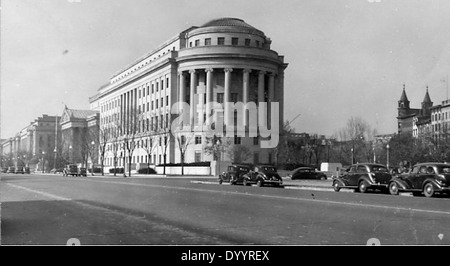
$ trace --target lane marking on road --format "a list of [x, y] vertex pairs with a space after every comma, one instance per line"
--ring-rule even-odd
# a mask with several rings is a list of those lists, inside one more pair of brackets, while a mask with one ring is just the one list
[[291, 200], [307, 202], [323, 203], [328, 204], [346, 206], [360, 207], [367, 208], [386, 209], [398, 211], [416, 212], [437, 214], [450, 215], [450, 211], [429, 210], [423, 209], [408, 208], [404, 207], [399, 207], [380, 205], [357, 203], [347, 202], [327, 200], [312, 199], [270, 195], [260, 194], [251, 194], [247, 192], [227, 191], [222, 191], [206, 189], [194, 188], [181, 187], [162, 185], [154, 185], [138, 183], [133, 183], [114, 181], [104, 181], [90, 180], [86, 179], [81, 181], [101, 183], [117, 184], [141, 187], [146, 187], [159, 188], [179, 190], [192, 191], [214, 193], [218, 193], [234, 195], [241, 195], [245, 196], [276, 199]]
[[44, 192], [36, 190], [21, 186], [9, 183], [7, 183], [7, 185], [17, 189], [25, 190], [26, 191], [44, 196], [55, 200], [64, 201], [71, 201], [71, 199]]

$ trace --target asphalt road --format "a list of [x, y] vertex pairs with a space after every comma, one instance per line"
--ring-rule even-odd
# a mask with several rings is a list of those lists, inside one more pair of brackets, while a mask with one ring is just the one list
[[0, 188], [1, 210], [1, 241], [3, 245], [41, 244], [64, 245], [78, 241], [83, 245], [107, 244], [210, 245], [239, 245], [243, 244], [280, 245], [327, 245], [331, 244], [366, 245], [369, 240], [382, 245], [450, 244], [450, 199], [396, 196], [381, 194], [339, 193], [326, 191], [282, 189], [284, 188], [230, 186], [214, 184], [192, 183], [190, 179], [162, 178], [135, 179], [131, 178], [113, 178], [45, 176], [33, 175], [3, 175]]

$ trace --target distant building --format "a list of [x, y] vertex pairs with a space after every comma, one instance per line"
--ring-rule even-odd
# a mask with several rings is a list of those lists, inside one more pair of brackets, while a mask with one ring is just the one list
[[[90, 98], [91, 109], [100, 111], [100, 128], [106, 130], [111, 130], [120, 124], [122, 137], [131, 134], [136, 136], [137, 147], [132, 156], [132, 167], [138, 169], [141, 163], [145, 168], [147, 163], [160, 164], [164, 162], [163, 156], [167, 155], [167, 163], [180, 163], [181, 159], [179, 145], [174, 137], [170, 137], [168, 145], [160, 145], [166, 137], [162, 132], [166, 132], [176, 117], [171, 115], [174, 104], [181, 102], [190, 103], [189, 110], [183, 110], [178, 106], [189, 118], [189, 125], [201, 127], [210, 119], [210, 110], [214, 109], [212, 101], [223, 106], [222, 116], [226, 126], [235, 123], [238, 119], [224, 116], [229, 105], [223, 103], [279, 102], [279, 121], [283, 122], [284, 84], [284, 71], [287, 66], [283, 57], [271, 48], [271, 40], [261, 31], [238, 18], [222, 18], [213, 20], [199, 27], [191, 27], [179, 33], [149, 53], [125, 67], [114, 75], [108, 84], [101, 87], [96, 95]], [[213, 156], [205, 153], [203, 149], [208, 137], [203, 130], [194, 130], [193, 135], [179, 141], [186, 145], [185, 162], [213, 161]], [[260, 139], [249, 137], [234, 137], [234, 145], [246, 146], [251, 154], [246, 161], [254, 163], [270, 163], [274, 161], [273, 150], [260, 148]], [[108, 168], [114, 165], [115, 153], [107, 152], [105, 164]], [[144, 147], [151, 143], [159, 143], [149, 156]], [[114, 150], [110, 141], [107, 145], [107, 151]], [[244, 115], [243, 119], [247, 125], [250, 118]], [[122, 149], [119, 153], [125, 155], [126, 151]], [[118, 167], [123, 167], [121, 159]]]
[[410, 102], [406, 94], [405, 85], [403, 85], [403, 91], [399, 101], [398, 102], [398, 114], [397, 118], [398, 124], [398, 134], [409, 132], [414, 136], [418, 136], [419, 132], [424, 131], [426, 127], [426, 121], [430, 120], [431, 116], [431, 110], [433, 103], [430, 98], [428, 90], [428, 86], [425, 95], [421, 108], [410, 108]]
[[61, 129], [59, 125], [60, 117], [58, 116], [53, 116], [43, 115], [17, 133], [13, 137], [3, 140], [1, 144], [2, 159], [5, 159], [10, 166], [23, 166], [31, 164], [30, 166], [34, 168], [38, 168], [42, 170], [42, 164], [37, 163], [45, 159], [46, 163], [46, 167], [52, 167], [54, 159], [54, 152], [57, 145], [56, 137], [60, 138], [61, 132], [60, 134]]
[[61, 155], [66, 162], [71, 163], [86, 165], [92, 154], [97, 153], [98, 149], [98, 136], [99, 116], [99, 112], [92, 110], [80, 110], [70, 109], [66, 106], [63, 112], [60, 123], [62, 135]]

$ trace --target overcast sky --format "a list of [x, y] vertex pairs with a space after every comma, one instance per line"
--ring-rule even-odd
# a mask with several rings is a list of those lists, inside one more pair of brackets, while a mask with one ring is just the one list
[[285, 56], [285, 62], [290, 63], [285, 73], [285, 119], [289, 120], [301, 114], [292, 124], [297, 132], [317, 133], [329, 136], [344, 126], [351, 116], [360, 116], [381, 134], [396, 132], [397, 104], [405, 82], [411, 107], [420, 107], [428, 84], [432, 101], [436, 104], [447, 98], [446, 83], [442, 81], [450, 72], [450, 1], [446, 0], [335, 0], [230, 0], [50, 0], [2, 0], [1, 21], [1, 138], [9, 138], [42, 114], [61, 115], [65, 104], [72, 109], [89, 109], [88, 98], [94, 95], [99, 87], [108, 82], [114, 73], [190, 26], [199, 26], [213, 19], [223, 17], [236, 17], [261, 30], [272, 39], [272, 49]]

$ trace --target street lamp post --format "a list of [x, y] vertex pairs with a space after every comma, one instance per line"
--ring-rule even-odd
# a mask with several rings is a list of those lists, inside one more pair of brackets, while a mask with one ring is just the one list
[[93, 155], [95, 151], [95, 143], [93, 140], [91, 143], [92, 147], [91, 158], [91, 173], [93, 177], [94, 174], [94, 157]]
[[45, 173], [45, 168], [44, 170], [45, 166], [45, 151], [43, 151], [42, 154], [42, 173]]
[[69, 145], [69, 164], [72, 164], [72, 145]]
[[56, 167], [57, 155], [57, 150], [55, 146], [54, 153], [54, 165], [53, 167], [56, 171]]
[[375, 149], [375, 145], [374, 143], [372, 147], [373, 149], [373, 163], [376, 163], [376, 156]]
[[389, 170], [389, 151], [390, 147], [388, 143], [386, 147], [387, 149], [387, 167]]
[[351, 158], [351, 164], [354, 164], [354, 148], [351, 148], [351, 154], [352, 158], [351, 156], [352, 160]]

